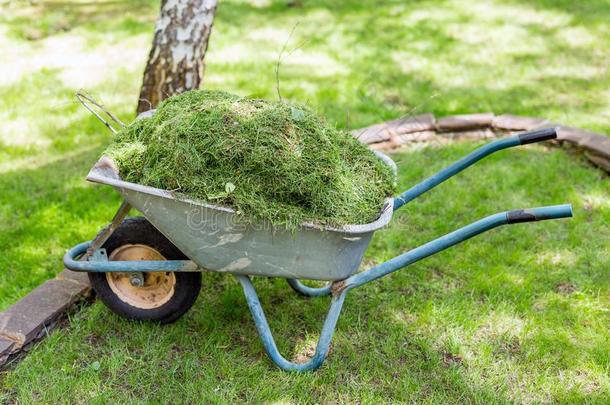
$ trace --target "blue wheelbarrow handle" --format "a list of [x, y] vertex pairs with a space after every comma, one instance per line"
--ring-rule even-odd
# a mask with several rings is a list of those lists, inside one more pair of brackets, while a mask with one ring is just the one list
[[425, 244], [391, 259], [375, 267], [349, 277], [344, 280], [341, 288], [350, 289], [374, 280], [400, 269], [482, 233], [502, 225], [572, 217], [573, 213], [571, 204], [564, 204], [537, 208], [513, 210], [489, 216]]
[[351, 289], [382, 277], [484, 232], [502, 225], [572, 217], [572, 205], [561, 205], [510, 211], [491, 215], [398, 256], [370, 269], [354, 275], [342, 281], [334, 282], [330, 288], [332, 295], [331, 304], [319, 338], [314, 356], [308, 361], [304, 363], [296, 363], [286, 360], [279, 352], [275, 342], [253, 284], [248, 276], [240, 275], [235, 276], [241, 284], [248, 304], [265, 350], [271, 359], [281, 368], [288, 371], [303, 371], [314, 370], [321, 366], [327, 356], [330, 344], [347, 291]]
[[409, 189], [394, 199], [394, 210], [396, 211], [405, 204], [411, 201], [458, 173], [487, 156], [491, 154], [506, 148], [554, 139], [556, 138], [556, 128], [548, 128], [535, 131], [528, 132], [514, 136], [501, 139], [491, 142], [477, 149], [468, 155], [451, 165]]

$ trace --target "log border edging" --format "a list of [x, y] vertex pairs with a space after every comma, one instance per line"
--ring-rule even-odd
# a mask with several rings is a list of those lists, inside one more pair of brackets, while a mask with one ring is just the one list
[[594, 165], [610, 173], [610, 137], [582, 129], [558, 124], [542, 118], [515, 115], [509, 114], [495, 115], [490, 112], [448, 116], [437, 119], [430, 113], [388, 121], [350, 132], [361, 141], [374, 149], [389, 151], [396, 150], [405, 145], [425, 142], [430, 143], [434, 142], [443, 143], [457, 139], [485, 139], [504, 136], [519, 132], [545, 128], [556, 127], [558, 135], [554, 144], [561, 145], [567, 144], [584, 152], [584, 156]]
[[20, 354], [28, 350], [32, 344], [44, 338], [53, 330], [75, 304], [84, 300], [90, 296], [90, 287], [87, 274], [73, 272], [65, 269], [54, 278], [47, 281], [37, 287], [24, 297], [4, 311], [0, 312], [0, 368], [12, 364], [12, 359], [18, 358]]

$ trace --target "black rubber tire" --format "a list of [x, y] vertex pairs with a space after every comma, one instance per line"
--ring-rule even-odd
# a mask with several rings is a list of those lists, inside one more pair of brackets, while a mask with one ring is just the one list
[[[125, 318], [136, 320], [154, 321], [161, 323], [170, 323], [176, 321], [190, 309], [197, 299], [201, 286], [201, 272], [175, 272], [174, 294], [166, 303], [156, 308], [146, 309], [135, 307], [127, 303], [114, 293], [107, 281], [106, 274], [90, 272], [88, 274], [91, 285], [100, 300], [113, 312]], [[151, 224], [143, 217], [126, 218], [122, 223], [112, 234], [103, 246], [106, 250], [109, 257], [115, 249], [127, 244], [141, 244], [153, 248], [163, 255], [167, 260], [189, 260], [186, 256]]]

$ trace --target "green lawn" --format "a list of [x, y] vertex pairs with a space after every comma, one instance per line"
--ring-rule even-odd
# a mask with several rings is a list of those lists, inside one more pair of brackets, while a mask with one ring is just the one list
[[[610, 392], [610, 184], [606, 175], [566, 152], [537, 146], [500, 153], [402, 210], [392, 227], [376, 235], [365, 260], [373, 264], [488, 214], [512, 208], [573, 202], [575, 219], [498, 229], [349, 294], [328, 362], [316, 373], [297, 375], [277, 371], [264, 354], [239, 287], [231, 278], [204, 274], [204, 289], [194, 309], [178, 323], [164, 327], [122, 321], [97, 303], [73, 315], [67, 327], [35, 347], [14, 369], [0, 374], [0, 401], [39, 402], [191, 402], [196, 400], [270, 402], [393, 401], [452, 402], [606, 402]], [[277, 98], [274, 68], [278, 54], [294, 25], [299, 23], [288, 47], [307, 43], [283, 62], [281, 74], [282, 97], [311, 104], [339, 126], [353, 128], [406, 114], [431, 111], [438, 116], [491, 110], [541, 117], [610, 134], [610, 4], [606, 1], [405, 2], [303, 1], [301, 7], [261, 0], [221, 1], [208, 54], [205, 85], [247, 95]], [[132, 119], [158, 2], [44, 2], [34, 8], [20, 2], [0, 9], [0, 52], [8, 63], [0, 63], [0, 299], [0, 311], [61, 270], [60, 258], [67, 247], [89, 238], [110, 219], [120, 200], [109, 189], [87, 185], [82, 179], [111, 136], [73, 100], [72, 94], [84, 87], [125, 120]], [[280, 280], [256, 281], [283, 354], [290, 358], [299, 358], [313, 346], [329, 300], [299, 298]], [[400, 167], [400, 184], [403, 189], [479, 145], [464, 143], [441, 148], [416, 148], [394, 156]]]

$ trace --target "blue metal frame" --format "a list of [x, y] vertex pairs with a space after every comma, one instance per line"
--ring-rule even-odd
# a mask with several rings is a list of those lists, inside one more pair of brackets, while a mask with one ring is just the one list
[[311, 297], [318, 297], [323, 296], [330, 295], [331, 291], [331, 283], [329, 283], [325, 286], [316, 288], [307, 286], [302, 283], [296, 279], [286, 279], [291, 288], [301, 295]]
[[78, 260], [85, 254], [91, 246], [93, 242], [90, 241], [79, 244], [72, 248], [64, 255], [63, 262], [65, 267], [73, 271], [82, 272], [168, 272], [202, 271], [193, 261], [187, 260], [142, 261], [108, 261], [105, 249], [98, 249], [93, 252], [95, 257], [87, 260]]
[[328, 313], [323, 325], [317, 345], [315, 353], [311, 359], [304, 363], [294, 363], [287, 360], [280, 354], [265, 316], [264, 312], [253, 285], [249, 277], [242, 275], [234, 275], [241, 284], [250, 310], [260, 337], [266, 352], [271, 359], [282, 369], [288, 371], [305, 371], [314, 370], [320, 367], [326, 358], [329, 350], [330, 344], [341, 310], [346, 295], [346, 291], [333, 295]]

